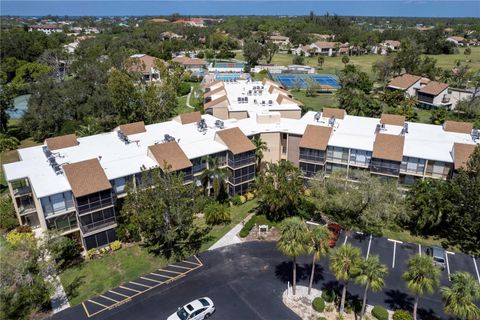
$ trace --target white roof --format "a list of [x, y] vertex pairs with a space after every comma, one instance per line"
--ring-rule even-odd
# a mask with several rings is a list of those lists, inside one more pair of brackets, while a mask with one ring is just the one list
[[[147, 156], [147, 147], [162, 142], [166, 133], [174, 137], [188, 158], [192, 159], [227, 150], [225, 145], [215, 140], [215, 133], [221, 129], [215, 127], [216, 118], [210, 115], [202, 115], [208, 126], [207, 132], [198, 132], [196, 122], [184, 125], [174, 120], [145, 126], [146, 132], [128, 136], [131, 143], [126, 144], [119, 139], [116, 131], [78, 138], [79, 145], [58, 150], [57, 164], [72, 163], [94, 158], [98, 158], [109, 180], [134, 174], [140, 172], [142, 167], [150, 168], [158, 165], [153, 159]], [[38, 198], [70, 190], [72, 190], [64, 174], [56, 174], [49, 164], [41, 146], [36, 146], [18, 150], [21, 161], [3, 165], [7, 181], [28, 177], [35, 193]], [[471, 135], [444, 131], [442, 126], [408, 122], [408, 132], [405, 136], [404, 156], [448, 162], [453, 162], [451, 153], [454, 142], [474, 144]], [[345, 119], [336, 119], [333, 132], [328, 144], [333, 146], [372, 151], [375, 138], [375, 130], [380, 119], [345, 115]], [[267, 132], [283, 132], [302, 136], [308, 124], [328, 126], [328, 119], [322, 117], [318, 123], [314, 118], [315, 112], [306, 113], [301, 119], [280, 118], [279, 122], [267, 124], [258, 124], [255, 116], [240, 120], [231, 119], [224, 121], [225, 128], [237, 127], [247, 136]], [[401, 126], [386, 125], [383, 133], [399, 135], [402, 130]]]

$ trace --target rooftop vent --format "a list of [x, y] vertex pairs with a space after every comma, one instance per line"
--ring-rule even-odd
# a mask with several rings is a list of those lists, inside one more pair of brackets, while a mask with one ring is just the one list
[[224, 122], [221, 120], [216, 120], [215, 122], [215, 126], [220, 129], [223, 129], [224, 127]]
[[130, 142], [127, 136], [120, 130], [118, 130], [117, 133], [118, 138], [123, 142], [126, 144], [128, 144]]
[[197, 122], [197, 130], [201, 132], [203, 132], [207, 130], [207, 125], [204, 119], [201, 119], [201, 120]]
[[381, 124], [377, 124], [376, 126], [375, 133], [376, 133], [380, 132], [381, 128]]
[[480, 139], [480, 130], [476, 129], [473, 129], [471, 135], [473, 140], [477, 140]]
[[317, 122], [319, 122], [321, 118], [321, 114], [320, 112], [316, 112], [314, 116], [314, 120]]
[[175, 138], [172, 136], [168, 134], [165, 134], [164, 137], [164, 142], [170, 142], [175, 141]]
[[405, 122], [403, 126], [403, 131], [406, 135], [408, 132], [408, 123]]
[[42, 149], [47, 158], [47, 160], [49, 164], [55, 172], [58, 175], [63, 173], [61, 166], [57, 163], [56, 156], [60, 157], [60, 154], [58, 153], [52, 153], [47, 146], [44, 146]]
[[328, 124], [329, 126], [333, 127], [335, 124], [336, 119], [335, 116], [331, 116], [329, 119]]

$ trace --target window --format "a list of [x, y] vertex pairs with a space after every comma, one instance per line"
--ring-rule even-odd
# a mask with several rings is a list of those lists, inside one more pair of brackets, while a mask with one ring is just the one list
[[85, 244], [87, 250], [99, 247], [104, 246], [116, 240], [117, 240], [117, 238], [116, 233], [114, 228], [107, 230], [84, 238]]
[[193, 167], [192, 165], [193, 174], [200, 172], [201, 172], [206, 169], [206, 158], [204, 157], [199, 157], [201, 158], [196, 158], [191, 160]]
[[380, 173], [392, 175], [399, 175], [400, 167], [400, 162], [386, 160], [380, 159], [372, 159], [371, 170], [371, 172], [376, 173]]
[[77, 210], [79, 214], [82, 214], [98, 210], [105, 207], [112, 206], [114, 204], [111, 190], [107, 190], [81, 197], [76, 198], [77, 206]]
[[229, 151], [228, 156], [228, 165], [233, 168], [235, 168], [246, 165], [250, 164], [255, 163], [255, 155], [253, 151], [248, 151], [250, 152], [246, 152], [235, 155]]
[[245, 182], [253, 179], [255, 175], [255, 165], [250, 165], [252, 166], [247, 166], [240, 169], [234, 170], [230, 169], [231, 174], [229, 178], [229, 182], [233, 184], [237, 184]]
[[299, 155], [300, 160], [304, 160], [309, 161], [323, 163], [325, 162], [325, 151], [312, 149], [304, 148], [300, 148], [300, 157]]
[[299, 165], [305, 177], [311, 177], [315, 176], [318, 172], [323, 172], [323, 165], [321, 165], [309, 163], [300, 162]]
[[68, 213], [68, 214], [46, 219], [47, 228], [57, 230], [61, 232], [76, 228], [78, 225], [75, 212], [70, 212], [72, 213]]
[[74, 209], [74, 205], [72, 196], [71, 192], [67, 192], [61, 193], [45, 197], [40, 199], [43, 211], [45, 216], [48, 216], [63, 213]]
[[330, 147], [330, 145], [327, 149], [327, 160], [334, 161], [344, 162], [348, 162], [348, 149], [339, 147]]
[[419, 174], [423, 175], [425, 167], [426, 160], [412, 157], [403, 157], [401, 165], [401, 171], [404, 172]]
[[330, 174], [334, 172], [341, 171], [345, 171], [345, 175], [346, 173], [346, 166], [344, 165], [337, 164], [331, 163], [327, 163], [325, 166], [325, 170], [327, 174]]
[[353, 149], [351, 149], [350, 154], [350, 163], [354, 165], [369, 166], [369, 165], [371, 161], [372, 152], [368, 151]]
[[84, 233], [87, 233], [92, 231], [115, 223], [116, 222], [115, 209], [112, 207], [105, 209], [91, 213], [80, 216], [81, 227]]
[[126, 178], [124, 177], [119, 178], [115, 179], [113, 183], [115, 192], [118, 194], [121, 194], [125, 192], [126, 186]]

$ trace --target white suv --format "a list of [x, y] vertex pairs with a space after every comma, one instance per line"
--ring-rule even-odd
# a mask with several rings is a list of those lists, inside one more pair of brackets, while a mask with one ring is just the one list
[[167, 320], [202, 320], [207, 318], [213, 314], [215, 310], [215, 307], [212, 300], [208, 297], [204, 297], [193, 301], [180, 308], [173, 315], [169, 316]]

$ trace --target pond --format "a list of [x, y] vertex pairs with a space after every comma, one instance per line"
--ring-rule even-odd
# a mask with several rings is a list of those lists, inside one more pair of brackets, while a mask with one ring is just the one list
[[28, 107], [28, 101], [30, 97], [29, 93], [28, 95], [24, 95], [18, 96], [14, 99], [14, 104], [15, 108], [12, 110], [8, 112], [9, 116], [13, 119], [17, 119], [22, 117], [23, 113], [24, 114]]

